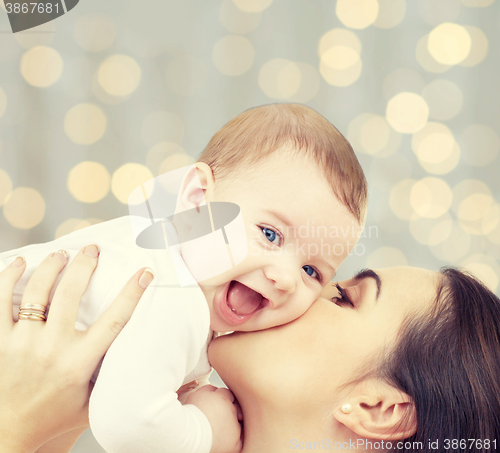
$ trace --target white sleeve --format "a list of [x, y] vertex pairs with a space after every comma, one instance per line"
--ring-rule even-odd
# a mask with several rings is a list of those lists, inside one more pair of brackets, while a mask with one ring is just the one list
[[[137, 261], [137, 256], [130, 253], [130, 248], [135, 242], [129, 225], [130, 221], [124, 217], [112, 221], [103, 223], [80, 230], [47, 243], [30, 245], [13, 250], [0, 253], [0, 269], [8, 265], [19, 255], [24, 256], [27, 262], [25, 272], [15, 287], [13, 299], [13, 318], [17, 321], [18, 309], [28, 281], [41, 262], [50, 254], [60, 249], [67, 250], [70, 263], [82, 247], [95, 243], [99, 245], [101, 249], [99, 264], [80, 303], [76, 325], [77, 330], [83, 330], [89, 327], [106, 309], [127, 281], [141, 266]], [[68, 266], [66, 266], [57, 279], [49, 298], [50, 302], [56, 289]], [[135, 260], [136, 266], [133, 271], [125, 272]]]
[[[211, 450], [212, 433], [208, 420], [199, 409], [191, 405], [182, 405], [178, 402], [176, 391], [182, 384], [185, 376], [195, 368], [201, 351], [206, 345], [209, 328], [208, 306], [200, 288], [179, 288], [174, 264], [164, 250], [147, 250], [137, 247], [128, 216], [77, 231], [48, 243], [31, 245], [0, 254], [0, 269], [6, 266], [20, 254], [27, 259], [27, 269], [15, 288], [13, 318], [17, 320], [18, 307], [30, 276], [47, 255], [62, 248], [68, 252], [71, 261], [82, 247], [94, 243], [100, 245], [101, 253], [98, 266], [80, 303], [76, 326], [80, 331], [89, 328], [107, 308], [131, 276], [141, 267], [150, 267], [155, 270], [156, 278], [143, 296], [132, 318], [108, 351], [91, 398], [90, 415], [92, 428], [97, 438], [108, 452], [132, 453], [176, 452], [207, 453]], [[56, 281], [55, 288], [62, 277], [64, 270]]]
[[100, 373], [90, 399], [90, 423], [94, 436], [108, 453], [207, 453], [211, 450], [212, 433], [208, 418], [194, 405], [181, 405], [177, 398], [176, 390], [182, 385], [184, 378], [195, 366], [208, 334], [208, 308], [203, 294], [199, 288], [164, 288], [154, 287], [147, 290], [129, 322], [111, 346], [103, 361]]

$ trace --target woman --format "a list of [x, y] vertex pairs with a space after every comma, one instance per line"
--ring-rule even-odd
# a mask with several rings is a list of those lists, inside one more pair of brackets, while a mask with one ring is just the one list
[[[416, 268], [394, 268], [380, 271], [365, 270], [352, 279], [332, 287], [299, 319], [287, 325], [259, 332], [234, 334], [221, 337], [212, 342], [209, 353], [212, 363], [239, 400], [243, 412], [244, 434], [243, 452], [276, 452], [300, 449], [424, 451], [435, 452], [457, 449], [468, 451], [495, 451], [500, 440], [500, 392], [498, 380], [500, 373], [500, 301], [472, 277], [451, 269], [438, 273]], [[49, 377], [37, 376], [38, 385], [45, 385]], [[25, 427], [26, 420], [21, 417], [14, 427]], [[35, 451], [27, 449], [1, 451]], [[91, 370], [84, 377], [90, 379]]]
[[283, 452], [295, 449], [326, 449], [437, 452], [452, 449], [466, 451], [494, 451], [500, 447], [500, 300], [473, 277], [453, 269], [445, 269], [440, 273], [405, 267], [377, 271], [365, 270], [350, 280], [340, 283], [337, 290], [330, 286], [325, 298], [317, 300], [305, 315], [292, 323], [265, 331], [220, 337], [210, 345], [209, 356], [212, 364], [237, 398], [243, 411], [244, 429], [244, 452]]

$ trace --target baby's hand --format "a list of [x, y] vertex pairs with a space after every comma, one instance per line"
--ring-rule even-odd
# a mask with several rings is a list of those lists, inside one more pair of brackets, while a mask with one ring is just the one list
[[225, 388], [218, 388], [211, 385], [206, 385], [188, 396], [185, 404], [192, 404], [196, 406], [205, 414], [209, 421], [212, 428], [212, 447], [210, 453], [240, 453], [242, 448], [241, 433], [241, 426], [238, 421], [240, 417], [237, 408], [237, 403], [232, 392]]

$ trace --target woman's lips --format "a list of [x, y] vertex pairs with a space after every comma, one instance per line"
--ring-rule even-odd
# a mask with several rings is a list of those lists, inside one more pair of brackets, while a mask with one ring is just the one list
[[219, 300], [219, 304], [220, 312], [227, 322], [237, 325], [241, 324], [249, 320], [258, 310], [266, 305], [267, 299], [263, 298], [263, 296], [250, 288], [236, 281], [231, 281], [223, 291]]

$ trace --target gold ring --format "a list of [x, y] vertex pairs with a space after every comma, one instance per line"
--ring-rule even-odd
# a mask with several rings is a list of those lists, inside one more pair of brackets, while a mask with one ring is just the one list
[[45, 315], [34, 312], [20, 312], [19, 315], [19, 320], [23, 319], [28, 320], [46, 321], [46, 319]]
[[46, 307], [42, 305], [38, 304], [35, 304], [27, 303], [25, 304], [21, 304], [19, 308], [20, 308], [20, 311], [29, 310], [35, 311], [36, 312], [40, 312], [44, 315], [46, 311]]

